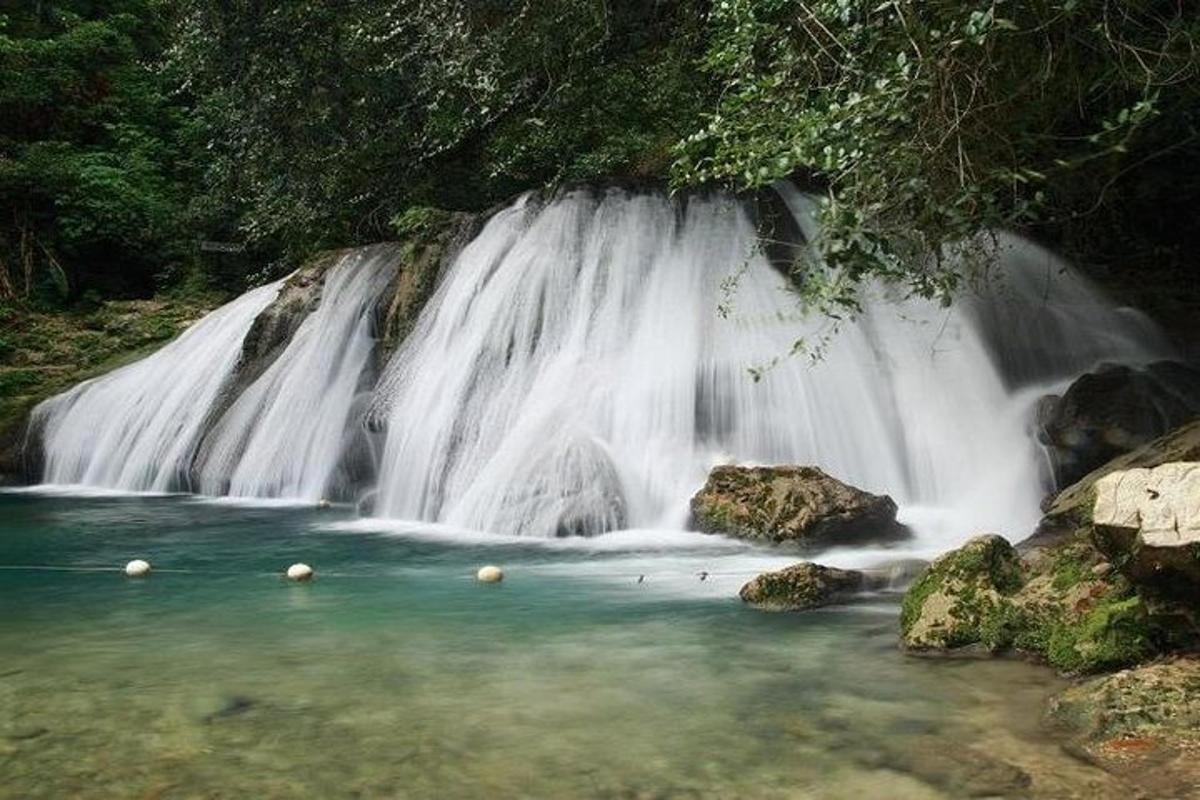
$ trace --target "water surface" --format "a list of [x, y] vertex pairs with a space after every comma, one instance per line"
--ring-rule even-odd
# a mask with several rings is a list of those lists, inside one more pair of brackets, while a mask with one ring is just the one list
[[[1066, 753], [1041, 723], [1042, 703], [1061, 684], [1048, 670], [1016, 661], [929, 660], [905, 656], [896, 649], [896, 601], [884, 597], [808, 614], [769, 614], [742, 607], [735, 594], [745, 572], [783, 562], [785, 557], [695, 535], [620, 534], [578, 546], [471, 537], [444, 530], [372, 532], [351, 521], [349, 510], [235, 506], [185, 497], [76, 497], [0, 493], [0, 565], [112, 567], [142, 556], [161, 569], [141, 582], [111, 571], [0, 570], [0, 797], [442, 797], [761, 798], [1124, 797], [1128, 787]], [[295, 560], [315, 565], [319, 577], [310, 585], [288, 585], [277, 574]], [[482, 563], [502, 564], [508, 577], [497, 586], [476, 585], [471, 574]]]

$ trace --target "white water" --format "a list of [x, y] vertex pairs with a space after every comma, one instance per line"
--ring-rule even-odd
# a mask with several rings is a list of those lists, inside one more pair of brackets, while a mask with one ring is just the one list
[[[47, 482], [138, 491], [186, 489], [193, 473], [205, 493], [241, 499], [316, 499], [343, 487], [347, 442], [362, 433], [363, 409], [386, 427], [374, 512], [384, 518], [433, 523], [438, 530], [534, 537], [637, 529], [620, 540], [686, 527], [687, 501], [714, 463], [812, 463], [851, 483], [893, 496], [901, 505], [901, 518], [920, 534], [908, 551], [930, 555], [984, 528], [1023, 538], [1035, 523], [1043, 487], [1040, 454], [1029, 427], [1035, 399], [1105, 359], [1138, 362], [1169, 354], [1154, 326], [1138, 314], [1114, 308], [1051, 254], [1013, 236], [997, 236], [999, 262], [992, 279], [948, 310], [922, 300], [897, 301], [894, 288], [865, 287], [862, 314], [829, 338], [829, 319], [803, 317], [786, 281], [756, 249], [756, 232], [741, 203], [717, 196], [673, 203], [660, 195], [572, 192], [543, 205], [525, 199], [498, 213], [455, 260], [430, 304], [374, 389], [372, 315], [392, 274], [393, 249], [358, 250], [329, 271], [319, 305], [275, 362], [235, 399], [221, 397], [252, 321], [275, 295], [278, 285], [264, 287], [215, 312], [154, 356], [52, 399], [35, 412], [44, 433]], [[809, 199], [781, 186], [783, 197], [809, 238], [817, 234]], [[823, 347], [820, 361], [788, 355], [798, 338]], [[829, 555], [847, 566], [883, 556], [875, 549]]]
[[319, 306], [302, 322], [285, 350], [258, 379], [243, 392], [214, 427], [199, 470], [201, 492], [236, 497], [321, 499], [329, 488], [349, 436], [355, 400], [371, 389], [363, 384], [374, 345], [371, 317], [385, 287], [394, 275], [398, 259], [394, 247], [378, 246], [350, 252], [328, 271]]
[[187, 485], [188, 470], [211, 409], [237, 363], [244, 338], [256, 316], [275, 298], [281, 282], [255, 289], [201, 319], [170, 344], [146, 358], [44, 401], [33, 411], [33, 425], [42, 431], [45, 456], [44, 481], [53, 484], [70, 484], [134, 491], [171, 491]]
[[[1048, 256], [1011, 236], [1000, 239], [1003, 281], [950, 311], [922, 301], [890, 302], [878, 288], [869, 289], [863, 315], [829, 340], [819, 363], [787, 355], [797, 337], [819, 342], [828, 322], [801, 319], [786, 282], [754, 248], [755, 231], [740, 205], [724, 198], [690, 199], [684, 211], [660, 197], [612, 191], [598, 198], [580, 191], [539, 207], [525, 201], [499, 213], [460, 256], [381, 383], [379, 399], [389, 418], [377, 510], [381, 515], [522, 536], [592, 533], [624, 527], [677, 528], [685, 526], [687, 501], [715, 462], [812, 463], [853, 484], [894, 496], [922, 537], [919, 549], [935, 549], [984, 528], [1024, 536], [1035, 522], [1041, 493], [1038, 451], [1027, 426], [1037, 388], [1072, 377], [1102, 358], [1144, 361], [1158, 346], [1143, 318], [1113, 310], [1081, 280], [1068, 273], [1043, 293]], [[815, 233], [804, 197], [784, 193], [804, 229]], [[774, 363], [756, 383], [747, 371]], [[737, 286], [730, 298], [721, 287], [734, 274]], [[722, 302], [733, 308], [727, 319], [716, 313]]]

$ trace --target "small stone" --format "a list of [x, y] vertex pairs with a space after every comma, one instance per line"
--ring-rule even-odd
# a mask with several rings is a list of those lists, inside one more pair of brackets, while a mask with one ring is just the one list
[[311, 580], [314, 576], [315, 572], [309, 565], [302, 563], [297, 563], [290, 566], [286, 572], [286, 577], [290, 580], [298, 582], [305, 582]]
[[322, 498], [317, 502], [316, 507], [319, 510], [327, 510], [332, 508], [332, 502], [325, 498]]
[[504, 574], [501, 568], [493, 565], [487, 565], [478, 570], [476, 577], [479, 582], [488, 583], [497, 583], [503, 580]]
[[1096, 576], [1102, 577], [1110, 573], [1113, 568], [1109, 562], [1101, 561], [1093, 566], [1091, 569], [1091, 573]]
[[127, 563], [124, 569], [126, 576], [139, 578], [148, 576], [151, 571], [151, 566], [149, 562], [141, 559], [134, 559]]

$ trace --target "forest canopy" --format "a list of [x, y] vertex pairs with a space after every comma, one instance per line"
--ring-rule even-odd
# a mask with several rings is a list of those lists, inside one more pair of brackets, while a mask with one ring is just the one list
[[[1199, 192], [1200, 16], [1186, 0], [716, 0], [547, 0], [543, 2], [400, 0], [265, 2], [254, 0], [4, 0], [0, 13], [0, 296], [34, 303], [69, 303], [87, 294], [148, 294], [186, 274], [233, 291], [319, 249], [395, 237], [416, 208], [484, 209], [519, 191], [575, 180], [634, 177], [680, 190], [713, 185], [749, 192], [786, 177], [824, 195], [822, 252], [832, 277], [814, 288], [827, 310], [854, 306], [854, 287], [871, 276], [895, 277], [922, 295], [950, 297], [963, 276], [937, 256], [943, 245], [994, 227], [1020, 227], [1059, 246], [1115, 280], [1186, 282], [1198, 236], [1191, 218]], [[199, 240], [226, 242], [243, 253], [217, 258], [199, 249]]]

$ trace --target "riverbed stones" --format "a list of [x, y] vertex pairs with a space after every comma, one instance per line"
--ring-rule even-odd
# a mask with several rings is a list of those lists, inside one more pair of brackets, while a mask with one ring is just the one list
[[1172, 462], [1155, 467], [1118, 470], [1096, 481], [1093, 520], [1096, 544], [1131, 581], [1156, 593], [1182, 600], [1190, 600], [1200, 609], [1200, 462]]
[[[1171, 793], [1182, 786], [1200, 789], [1200, 761], [1196, 757], [1200, 750], [1200, 658], [1190, 657], [1167, 659], [1139, 667], [1079, 682], [1052, 698], [1048, 710], [1049, 719], [1067, 728], [1076, 736], [1074, 747], [1087, 757], [1113, 772], [1137, 774], [1139, 783], [1155, 796], [1193, 796]], [[1154, 783], [1160, 784], [1162, 793], [1150, 790]]]
[[766, 610], [805, 610], [831, 604], [863, 589], [865, 575], [860, 571], [839, 569], [809, 562], [802, 562], [777, 571], [760, 574], [741, 588], [739, 595], [744, 602]]
[[897, 504], [887, 495], [874, 495], [839, 481], [813, 466], [750, 467], [726, 465], [712, 469], [705, 485], [691, 500], [692, 525], [700, 531], [774, 543], [797, 543], [813, 546], [824, 546], [893, 540], [907, 536], [909, 532], [896, 521]]

